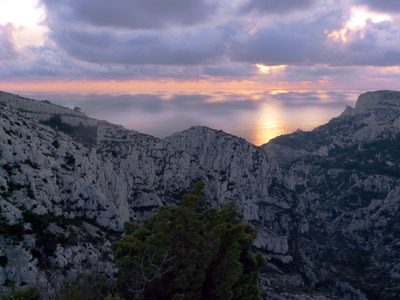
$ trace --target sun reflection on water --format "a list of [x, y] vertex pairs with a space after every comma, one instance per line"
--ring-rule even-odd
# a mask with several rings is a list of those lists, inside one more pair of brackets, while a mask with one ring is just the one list
[[[326, 123], [332, 118], [337, 116], [344, 110], [345, 106], [344, 102], [348, 101], [347, 103], [354, 106], [354, 103], [349, 102], [351, 98], [355, 102], [356, 94], [354, 91], [347, 91], [340, 94], [339, 99], [333, 95], [326, 91], [292, 91], [276, 90], [274, 91], [269, 91], [262, 100], [258, 110], [257, 116], [254, 120], [249, 140], [256, 145], [261, 145], [278, 136], [285, 134], [291, 133], [299, 129], [306, 131], [312, 130], [318, 126]], [[290, 93], [289, 97], [285, 96]]]
[[337, 116], [344, 110], [346, 105], [354, 106], [356, 98], [360, 91], [340, 90], [331, 91], [323, 90], [288, 90], [280, 89], [268, 90], [264, 89], [188, 90], [171, 90], [159, 89], [155, 91], [137, 90], [124, 94], [88, 94], [78, 93], [74, 95], [52, 94], [24, 94], [24, 96], [40, 99], [49, 99], [54, 103], [71, 107], [79, 106], [90, 116], [123, 125], [127, 128], [162, 138], [195, 125], [203, 125], [241, 137], [256, 145], [261, 145], [280, 135], [291, 133], [299, 129], [307, 131], [327, 122], [333, 117]]
[[259, 111], [257, 119], [257, 123], [254, 127], [251, 141], [256, 145], [260, 145], [264, 143], [277, 136], [284, 134], [284, 121], [282, 117], [282, 109], [280, 104], [270, 101], [262, 105]]

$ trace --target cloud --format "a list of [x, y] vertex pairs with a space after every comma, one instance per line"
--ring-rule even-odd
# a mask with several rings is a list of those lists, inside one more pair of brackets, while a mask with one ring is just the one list
[[278, 0], [280, 1], [272, 0], [250, 0], [242, 6], [243, 7], [239, 10], [243, 13], [252, 12], [259, 14], [284, 14], [289, 13], [294, 11], [303, 10], [311, 8], [314, 3], [314, 0], [295, 0], [297, 1], [289, 0]]
[[15, 45], [13, 38], [13, 32], [16, 28], [10, 23], [9, 23], [5, 25], [0, 25], [0, 61], [4, 60], [8, 60], [15, 59], [18, 57], [18, 52]]
[[247, 64], [224, 64], [197, 66], [198, 65], [137, 65], [121, 63], [97, 62], [91, 62], [65, 55], [65, 52], [56, 45], [49, 42], [42, 46], [31, 46], [25, 48], [25, 53], [30, 55], [22, 55], [20, 52], [16, 53], [18, 59], [12, 59], [9, 55], [7, 60], [0, 60], [0, 78], [7, 78], [7, 81], [25, 81], [29, 80], [40, 81], [69, 80], [144, 80], [148, 79], [155, 80], [161, 79], [180, 80], [193, 80], [204, 79], [208, 76], [224, 78], [246, 79], [250, 76], [254, 75], [254, 67]]
[[372, 10], [383, 12], [394, 13], [400, 12], [400, 1], [396, 0], [359, 0], [359, 3], [368, 5]]
[[[219, 0], [120, 0], [116, 2], [101, 0], [41, 0], [46, 10], [46, 22], [50, 30], [50, 38], [64, 51], [70, 56], [78, 60], [99, 64], [146, 65], [195, 65], [214, 64], [218, 62], [225, 52], [225, 46], [222, 36], [223, 32], [214, 26], [202, 26], [208, 19], [216, 13]], [[192, 27], [186, 27], [189, 25], [200, 25]]]
[[265, 65], [291, 65], [314, 64], [326, 61], [325, 57], [335, 53], [325, 45], [325, 36], [322, 30], [313, 26], [312, 24], [295, 24], [279, 24], [278, 26], [261, 29], [254, 35], [250, 35], [246, 34], [238, 35], [233, 39], [229, 52], [230, 57], [234, 61], [256, 63], [261, 63]]
[[235, 64], [231, 63], [233, 64], [228, 64], [212, 66], [207, 66], [203, 67], [202, 72], [202, 74], [211, 76], [216, 77], [240, 77], [245, 78], [256, 75], [255, 74], [255, 67], [251, 65], [245, 64]]
[[144, 0], [120, 0], [116, 1], [102, 0], [41, 0], [50, 14], [55, 18], [61, 18], [69, 22], [77, 22], [85, 24], [90, 24], [95, 26], [121, 28], [138, 29], [155, 29], [163, 28], [170, 25], [192, 25], [204, 22], [214, 14], [217, 8], [217, 2], [212, 0]]
[[[365, 23], [365, 28], [349, 33], [349, 40], [346, 44], [332, 40], [329, 36], [330, 32], [340, 31], [350, 15], [345, 7], [328, 8], [321, 4], [322, 11], [310, 15], [307, 20], [299, 16], [272, 23], [257, 22], [257, 18], [253, 21], [255, 31], [251, 33], [245, 29], [249, 26], [245, 17], [219, 15], [219, 19], [206, 19], [217, 14], [215, 9], [219, 4], [231, 8], [235, 6], [221, 0], [199, 1], [186, 1], [182, 7], [177, 8], [179, 0], [167, 0], [134, 1], [121, 0], [117, 4], [100, 0], [95, 6], [91, 0], [43, 0], [47, 10], [47, 20], [51, 30], [50, 38], [72, 58], [82, 62], [97, 65], [96, 69], [101, 70], [107, 67], [112, 71], [118, 70], [122, 76], [154, 76], [158, 79], [157, 71], [152, 74], [152, 70], [161, 69], [166, 77], [182, 78], [186, 75], [199, 78], [203, 75], [222, 77], [252, 77], [255, 69], [248, 64], [307, 66], [314, 66], [319, 64], [331, 66], [382, 66], [400, 64], [400, 51], [395, 41], [399, 41], [399, 30], [390, 22]], [[280, 13], [309, 8], [317, 4], [314, 0], [291, 1], [250, 0], [240, 9], [244, 11], [273, 12]], [[210, 11], [200, 25], [188, 28], [183, 27], [187, 13], [193, 9], [198, 10], [200, 15], [209, 8]], [[130, 16], [142, 11], [147, 20], [153, 20], [154, 25], [138, 26], [125, 22], [134, 22]], [[177, 71], [176, 67], [193, 67], [188, 73]], [[175, 26], [169, 27], [171, 20], [176, 20]], [[113, 15], [115, 11], [122, 13], [118, 17]], [[160, 5], [154, 7], [149, 5], [156, 2]], [[172, 66], [169, 69], [162, 66]]]
[[225, 52], [225, 46], [222, 37], [222, 32], [212, 28], [199, 28], [195, 30], [174, 32], [114, 32], [107, 30], [86, 30], [84, 29], [76, 30], [72, 28], [59, 29], [52, 32], [52, 37], [60, 47], [73, 57], [84, 61], [98, 63], [110, 63], [144, 65], [148, 64], [161, 65], [190, 65], [213, 64], [220, 61]]
[[[40, 81], [69, 80], [116, 80], [175, 79], [196, 80], [203, 76], [202, 66], [148, 65], [139, 65], [108, 63], [97, 63], [78, 60], [73, 57], [65, 55], [65, 52], [52, 42], [49, 42], [42, 46], [31, 46], [24, 49], [25, 56], [18, 52], [18, 59], [12, 59], [8, 56], [9, 59], [0, 60], [0, 78], [7, 78], [8, 81], [25, 81], [29, 80]], [[240, 72], [236, 72], [236, 76], [244, 76]]]
[[[400, 64], [400, 49], [397, 44], [400, 39], [400, 32], [390, 21], [375, 23], [369, 22], [360, 30], [354, 31], [346, 43], [340, 41], [336, 42], [328, 37], [326, 24], [324, 18], [310, 21], [293, 22], [288, 24], [276, 24], [276, 26], [260, 29], [255, 35], [239, 34], [232, 39], [228, 54], [232, 61], [263, 64], [269, 66], [280, 65], [313, 66], [320, 64], [325, 64], [331, 66], [387, 66]], [[335, 23], [330, 23], [331, 29]]]
[[[41, 0], [46, 9], [46, 20], [50, 31], [43, 46], [30, 46], [23, 49], [16, 48], [12, 38], [14, 29], [12, 25], [0, 26], [0, 78], [10, 81], [37, 80], [155, 80], [162, 79], [195, 80], [245, 80], [269, 83], [310, 81], [330, 79], [339, 83], [341, 78], [353, 79], [363, 72], [353, 66], [395, 66], [400, 64], [400, 50], [398, 46], [400, 31], [394, 21], [373, 22], [369, 18], [361, 27], [346, 33], [347, 41], [331, 39], [328, 34], [335, 31], [340, 32], [351, 19], [352, 11], [349, 5], [329, 5], [335, 1], [259, 1], [251, 0], [241, 7], [242, 1], [214, 0], [205, 1], [157, 0], [122, 0], [113, 2], [81, 0]], [[281, 72], [259, 73], [256, 64], [263, 64], [267, 66], [285, 65]], [[266, 17], [258, 15], [236, 14], [237, 9], [248, 12], [257, 10], [261, 15], [276, 11], [276, 15]], [[311, 9], [282, 18], [278, 14], [302, 9], [307, 7]], [[130, 17], [140, 13], [146, 16], [146, 20]], [[191, 16], [192, 9], [198, 10], [198, 16]], [[142, 22], [140, 26], [133, 22]], [[158, 6], [150, 5], [157, 2]]]

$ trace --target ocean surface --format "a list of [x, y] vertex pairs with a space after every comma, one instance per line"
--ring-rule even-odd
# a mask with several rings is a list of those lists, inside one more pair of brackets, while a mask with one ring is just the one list
[[195, 125], [202, 125], [227, 132], [244, 138], [253, 144], [260, 145], [277, 136], [292, 132], [298, 129], [311, 130], [337, 116], [345, 109], [346, 105], [354, 106], [358, 95], [364, 91], [348, 90], [233, 90], [226, 91], [220, 90], [202, 91], [198, 90], [174, 91], [143, 91], [120, 94], [116, 93], [112, 94], [40, 93], [25, 93], [20, 95], [39, 100], [47, 99], [54, 103], [70, 107], [80, 107], [88, 116], [119, 124], [131, 129], [162, 138], [175, 132], [184, 130]]

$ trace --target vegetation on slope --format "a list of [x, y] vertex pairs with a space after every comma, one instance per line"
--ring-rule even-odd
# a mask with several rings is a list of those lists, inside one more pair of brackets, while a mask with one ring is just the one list
[[[144, 221], [142, 225], [125, 223], [125, 236], [113, 244], [118, 272], [116, 281], [110, 281], [101, 276], [96, 278], [95, 274], [81, 276], [76, 282], [65, 281], [62, 288], [57, 291], [54, 299], [85, 299], [90, 300], [105, 299], [112, 300], [123, 299], [130, 300], [137, 299], [210, 300], [261, 299], [257, 284], [259, 271], [265, 264], [265, 258], [260, 254], [255, 255], [251, 251], [251, 245], [257, 234], [255, 228], [240, 221], [240, 217], [232, 203], [219, 210], [215, 208], [205, 209], [206, 200], [201, 194], [205, 183], [197, 183], [190, 193], [184, 195], [180, 206], [161, 207], [156, 214]], [[0, 299], [40, 299], [37, 288], [29, 288], [21, 291], [0, 295]], [[27, 216], [28, 221], [32, 224], [43, 224]]]

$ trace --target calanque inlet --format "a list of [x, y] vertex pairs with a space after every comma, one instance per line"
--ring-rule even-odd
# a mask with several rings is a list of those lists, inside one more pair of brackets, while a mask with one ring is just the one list
[[208, 198], [207, 207], [221, 208], [234, 201], [243, 222], [257, 228], [257, 236], [252, 245], [253, 253], [261, 253], [268, 263], [260, 271], [258, 286], [263, 299], [286, 300], [367, 299], [400, 300], [400, 91], [376, 91], [360, 94], [355, 107], [347, 107], [341, 115], [310, 131], [299, 131], [278, 137], [259, 147], [243, 139], [218, 130], [197, 126], [161, 139], [88, 117], [83, 112], [56, 105], [48, 101], [37, 101], [0, 91], [0, 293], [31, 287], [37, 287], [46, 299], [50, 299], [55, 288], [67, 278], [73, 279], [82, 274], [99, 273], [112, 281], [116, 271], [112, 243], [121, 238], [125, 221], [140, 224], [155, 213], [159, 207], [177, 205], [182, 197], [198, 182], [205, 182], [204, 196]]

